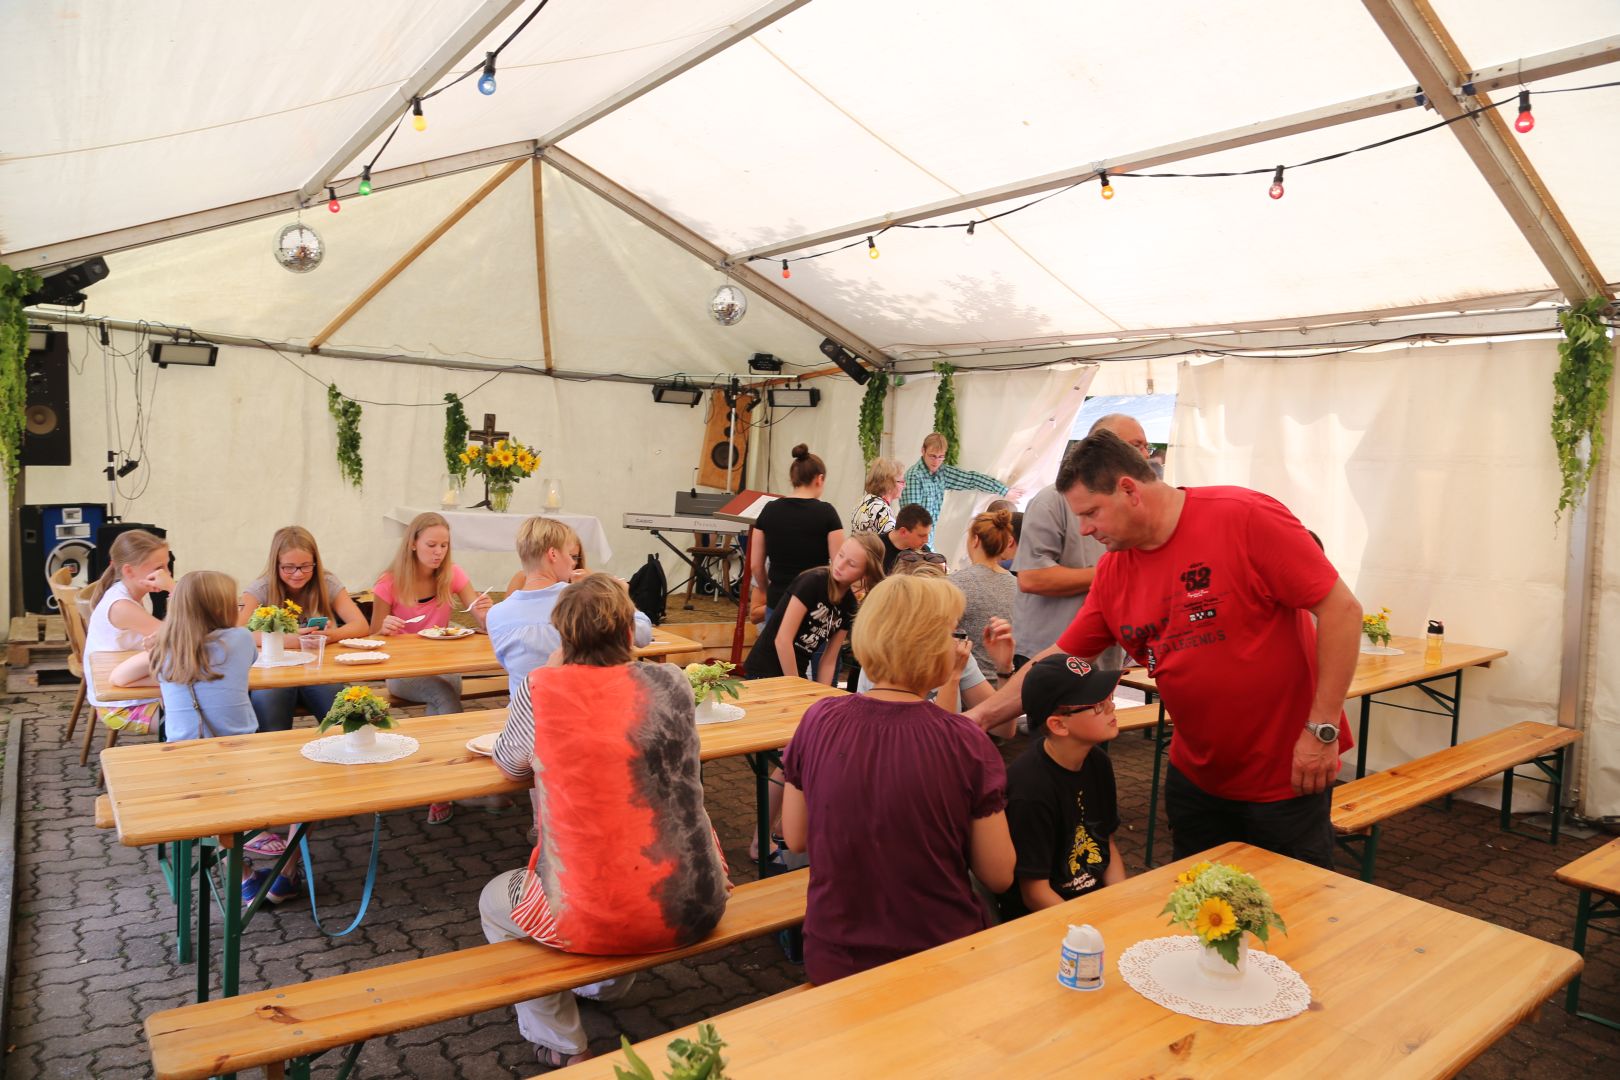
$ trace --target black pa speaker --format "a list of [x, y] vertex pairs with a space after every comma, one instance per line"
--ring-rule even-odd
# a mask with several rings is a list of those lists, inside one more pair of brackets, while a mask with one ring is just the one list
[[[110, 564], [110, 549], [117, 537], [129, 531], [145, 531], [165, 540], [167, 534], [164, 528], [152, 524], [125, 522], [103, 524], [97, 533], [95, 549], [91, 558], [90, 581], [98, 580]], [[151, 595], [153, 613], [158, 619], [165, 617], [168, 595], [155, 593]], [[171, 549], [168, 569], [173, 572], [175, 560]]]
[[68, 334], [63, 331], [48, 331], [45, 349], [29, 352], [25, 360], [26, 389], [24, 426], [20, 462], [24, 466], [67, 466], [71, 464], [71, 445], [69, 415], [69, 359]]
[[825, 338], [820, 345], [820, 350], [858, 385], [864, 385], [870, 378], [871, 372], [861, 364], [857, 357], [831, 338]]

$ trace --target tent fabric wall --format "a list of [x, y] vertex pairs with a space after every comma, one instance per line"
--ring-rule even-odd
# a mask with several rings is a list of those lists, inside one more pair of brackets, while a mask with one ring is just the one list
[[[1603, 494], [1604, 539], [1597, 570], [1598, 587], [1594, 602], [1595, 649], [1589, 659], [1592, 692], [1583, 732], [1584, 771], [1581, 775], [1579, 808], [1590, 818], [1620, 819], [1620, 665], [1608, 660], [1620, 651], [1620, 472], [1611, 463], [1607, 471], [1608, 485]], [[1613, 455], [1615, 442], [1614, 408], [1611, 403], [1607, 441], [1603, 453]]]
[[[1508, 658], [1466, 675], [1461, 737], [1477, 736], [1521, 720], [1555, 723], [1560, 669], [1565, 537], [1552, 523], [1559, 476], [1547, 428], [1557, 355], [1553, 342], [1414, 348], [1371, 355], [1285, 360], [1227, 358], [1181, 369], [1174, 439], [1168, 454], [1169, 476], [1179, 485], [1239, 484], [1274, 495], [1323, 538], [1327, 553], [1366, 610], [1389, 606], [1394, 633], [1421, 636], [1428, 618], [1443, 619], [1450, 640], [1505, 648]], [[1443, 747], [1449, 737], [1444, 719], [1374, 708], [1368, 766], [1382, 768]], [[1405, 705], [1426, 705], [1417, 691], [1406, 691]]]

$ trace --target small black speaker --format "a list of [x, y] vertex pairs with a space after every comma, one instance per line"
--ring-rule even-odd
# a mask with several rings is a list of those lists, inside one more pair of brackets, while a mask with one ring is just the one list
[[20, 462], [24, 466], [71, 466], [71, 449], [69, 403], [69, 358], [68, 333], [61, 331], [51, 331], [46, 334], [46, 348], [29, 352], [25, 360], [26, 391], [24, 425]]
[[864, 385], [870, 378], [870, 371], [862, 365], [855, 356], [831, 338], [825, 338], [820, 345], [820, 350], [858, 385]]
[[[110, 564], [110, 550], [113, 543], [123, 533], [140, 530], [148, 532], [160, 538], [166, 539], [166, 529], [152, 524], [125, 522], [103, 524], [97, 533], [95, 549], [91, 557], [90, 581], [98, 580]], [[153, 614], [160, 619], [166, 614], [168, 595], [153, 593], [151, 597]], [[168, 569], [172, 572], [176, 562], [171, 549]]]

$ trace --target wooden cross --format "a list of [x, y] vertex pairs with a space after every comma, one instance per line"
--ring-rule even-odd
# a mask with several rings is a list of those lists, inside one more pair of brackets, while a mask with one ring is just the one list
[[[510, 438], [510, 432], [496, 430], [496, 414], [486, 412], [482, 429], [469, 431], [468, 439], [482, 444], [486, 454], [496, 441]], [[488, 477], [484, 476], [484, 498], [470, 508], [490, 507]]]
[[495, 414], [488, 413], [484, 415], [484, 425], [482, 429], [469, 431], [468, 436], [469, 440], [483, 444], [486, 450], [497, 441], [509, 438], [511, 433], [495, 429], [496, 418]]

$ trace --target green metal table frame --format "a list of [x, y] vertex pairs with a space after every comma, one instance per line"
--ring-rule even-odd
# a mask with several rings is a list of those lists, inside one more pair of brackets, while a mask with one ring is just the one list
[[[1559, 799], [1567, 761], [1568, 746], [1563, 746], [1504, 771], [1500, 818], [1501, 831], [1555, 845], [1558, 841], [1562, 823], [1562, 809]], [[1551, 791], [1551, 822], [1548, 834], [1513, 827], [1511, 815], [1513, 785], [1516, 780], [1548, 784]], [[1361, 881], [1373, 882], [1380, 827], [1375, 824], [1367, 832], [1335, 837], [1336, 844], [1359, 863]], [[1543, 775], [1539, 776], [1517, 774], [1517, 768], [1534, 765]]]
[[[1573, 946], [1575, 952], [1586, 958], [1587, 935], [1589, 930], [1613, 937], [1620, 937], [1620, 929], [1592, 923], [1620, 918], [1620, 897], [1610, 894], [1583, 888], [1579, 892], [1577, 915], [1574, 931]], [[1581, 977], [1578, 973], [1570, 983], [1566, 993], [1565, 1009], [1568, 1013], [1615, 1030], [1620, 1030], [1620, 1021], [1589, 1012], [1579, 1011]]]

